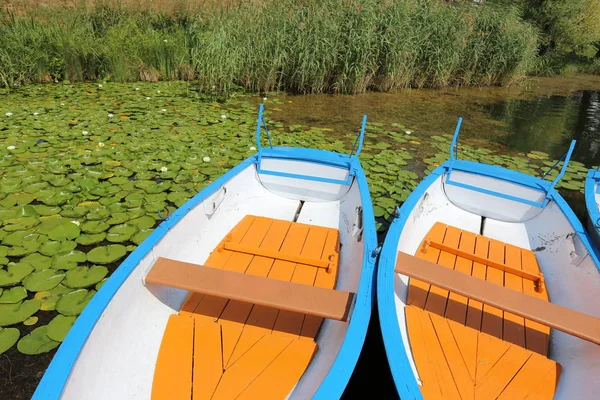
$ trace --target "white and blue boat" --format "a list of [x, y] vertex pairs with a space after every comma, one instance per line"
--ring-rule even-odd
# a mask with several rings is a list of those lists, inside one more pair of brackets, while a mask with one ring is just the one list
[[240, 163], [166, 218], [138, 248], [119, 266], [85, 308], [62, 343], [33, 395], [33, 400], [64, 399], [273, 399], [332, 399], [341, 397], [361, 353], [371, 313], [376, 246], [376, 232], [369, 190], [358, 157], [363, 144], [366, 115], [351, 155], [311, 149], [272, 146], [267, 130], [269, 146], [261, 146], [261, 125], [265, 125], [261, 104], [256, 129], [257, 154]]
[[588, 221], [588, 231], [596, 248], [600, 248], [600, 209], [599, 211], [600, 203], [600, 167], [596, 169], [590, 169], [586, 177], [584, 190]]
[[600, 391], [600, 310], [597, 299], [600, 288], [599, 262], [586, 231], [569, 206], [554, 188], [564, 173], [576, 142], [572, 142], [560, 172], [553, 182], [499, 167], [458, 159], [458, 136], [461, 122], [460, 118], [450, 148], [450, 157], [423, 180], [398, 210], [385, 240], [378, 265], [377, 282], [377, 302], [385, 350], [398, 393], [401, 399], [595, 399]]

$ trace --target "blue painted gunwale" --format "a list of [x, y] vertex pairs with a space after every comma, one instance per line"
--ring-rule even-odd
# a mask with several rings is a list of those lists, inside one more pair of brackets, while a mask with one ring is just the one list
[[284, 154], [286, 158], [339, 166], [346, 165], [354, 176], [358, 184], [363, 214], [363, 230], [364, 252], [362, 272], [348, 329], [336, 359], [313, 398], [318, 399], [331, 399], [341, 397], [354, 369], [364, 343], [371, 314], [374, 291], [375, 258], [372, 254], [377, 245], [377, 237], [371, 199], [365, 175], [357, 156], [350, 156], [338, 153], [313, 149], [285, 147], [272, 147], [262, 149], [220, 177], [188, 201], [162, 222], [118, 267], [91, 300], [77, 319], [60, 346], [32, 396], [32, 400], [50, 400], [59, 399], [78, 356], [98, 320], [113, 297], [138, 264], [149, 252], [168, 232], [176, 224], [192, 209], [247, 167], [254, 165], [256, 169], [261, 157]]
[[[383, 247], [379, 261], [376, 281], [377, 289], [376, 297], [384, 345], [388, 361], [399, 396], [404, 400], [422, 400], [423, 398], [409, 362], [409, 355], [406, 354], [398, 322], [394, 297], [394, 272], [398, 242], [408, 218], [417, 203], [432, 184], [441, 176], [447, 173], [452, 166], [452, 161], [446, 161], [425, 178], [409, 196], [399, 209], [398, 217], [394, 219], [388, 231]], [[461, 160], [461, 170], [467, 172], [495, 178], [512, 182], [518, 182], [522, 185], [537, 190], [547, 187], [547, 196], [550, 201], [554, 201], [566, 217], [588, 252], [600, 273], [600, 263], [596, 252], [591, 242], [590, 237], [570, 207], [553, 186], [548, 186], [542, 179], [501, 167]]]
[[[600, 172], [596, 169], [590, 169], [586, 177], [584, 192], [585, 200], [589, 223], [588, 227], [591, 238], [595, 245], [595, 251], [600, 252], [598, 248], [600, 245], [600, 212], [597, 204], [595, 200], [595, 194], [600, 188]], [[598, 188], [593, 187], [598, 183]]]

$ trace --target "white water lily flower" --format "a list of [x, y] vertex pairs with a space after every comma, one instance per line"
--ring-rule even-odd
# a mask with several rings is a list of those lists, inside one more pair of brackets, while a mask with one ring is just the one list
[[222, 114], [221, 117], [221, 119], [225, 119], [228, 117], [224, 114]]
[[167, 172], [168, 170], [169, 169], [165, 166], [164, 166], [160, 168], [160, 171], [163, 172]]
[[150, 97], [146, 97], [146, 100], [150, 100], [151, 98]]
[[84, 130], [83, 132], [82, 130], [82, 135], [86, 136], [90, 133], [89, 132]]
[[263, 101], [267, 101], [267, 97], [263, 97], [262, 99]]
[[251, 151], [256, 151], [256, 147], [252, 146], [249, 148]]
[[162, 112], [166, 112], [167, 110], [166, 109], [162, 109]]
[[103, 147], [106, 145], [102, 142], [99, 142], [98, 145], [98, 147]]
[[12, 150], [16, 149], [16, 146], [12, 145], [8, 146], [7, 145], [7, 150]]
[[36, 116], [40, 114], [38, 112], [34, 112], [33, 115]]
[[66, 105], [64, 103], [60, 103], [61, 107], [62, 106]]
[[75, 220], [73, 220], [70, 222], [78, 226], [80, 225], [80, 222]]
[[157, 93], [161, 93], [161, 91], [159, 90], [157, 90]]
[[211, 158], [210, 160], [210, 157], [206, 156], [204, 158], [203, 156], [203, 161], [206, 162], [210, 162]]
[[407, 132], [405, 133], [409, 135], [413, 132], [409, 130], [408, 130], [404, 131]]
[[4, 115], [8, 116], [6, 117], [10, 117], [14, 114], [12, 112], [8, 112]]
[[169, 41], [166, 39], [164, 39], [163, 42], [166, 43]]
[[110, 113], [108, 114], [108, 118], [113, 118], [114, 116], [114, 114]]
[[141, 89], [138, 87], [136, 87], [135, 90], [138, 91]]
[[103, 87], [102, 84], [98, 84], [98, 87], [101, 88]]

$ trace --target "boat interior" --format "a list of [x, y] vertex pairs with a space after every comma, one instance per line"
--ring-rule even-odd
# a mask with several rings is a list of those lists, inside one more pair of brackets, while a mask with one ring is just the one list
[[[574, 227], [573, 222], [555, 198], [543, 203], [545, 194], [538, 189], [502, 179], [466, 171], [459, 173], [452, 171], [452, 180], [466, 185], [449, 184], [447, 173], [440, 173], [422, 194], [406, 219], [397, 248], [403, 258], [399, 262], [394, 284], [396, 312], [405, 350], [424, 399], [554, 399], [593, 398], [592, 393], [600, 388], [594, 376], [600, 375], [600, 346], [575, 336], [565, 330], [552, 329], [533, 313], [533, 318], [525, 318], [520, 305], [508, 309], [492, 306], [465, 295], [489, 281], [507, 289], [497, 297], [498, 305], [519, 294], [523, 304], [533, 302], [541, 310], [549, 310], [548, 301], [565, 309], [600, 317], [594, 298], [600, 283], [597, 267], [579, 233], [581, 226]], [[402, 264], [418, 263], [423, 260], [456, 271], [470, 279], [462, 295], [449, 289], [452, 285], [441, 287], [404, 274]], [[521, 202], [495, 193], [505, 193], [527, 201]], [[472, 187], [493, 189], [494, 193], [473, 190]], [[480, 299], [488, 298], [482, 286]]]

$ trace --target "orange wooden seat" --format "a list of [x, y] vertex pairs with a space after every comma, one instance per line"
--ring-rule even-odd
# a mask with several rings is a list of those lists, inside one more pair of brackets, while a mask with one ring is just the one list
[[[166, 327], [157, 360], [152, 390], [152, 399], [284, 399], [301, 377], [317, 350], [315, 339], [323, 319], [314, 306], [298, 305], [302, 290], [292, 295], [287, 299], [294, 307], [275, 308], [276, 297], [265, 302], [263, 294], [245, 290], [235, 299], [193, 292], [188, 297], [179, 313], [171, 316]], [[247, 216], [236, 225], [205, 262], [205, 266], [235, 273], [244, 273], [265, 279], [307, 286], [309, 293], [312, 286], [333, 290], [337, 279], [339, 254], [339, 232], [333, 229], [261, 217]], [[174, 263], [187, 272], [204, 274], [190, 269], [199, 267]], [[348, 301], [348, 293], [331, 291], [339, 299], [345, 295]], [[237, 283], [245, 281], [237, 275], [226, 274], [218, 276], [237, 276]], [[209, 284], [201, 291], [209, 292], [215, 288]], [[149, 284], [153, 281], [152, 271], [146, 279]], [[164, 273], [166, 263], [156, 271]], [[156, 284], [169, 278], [162, 275]], [[187, 289], [195, 290], [196, 285], [192, 283]], [[175, 288], [182, 280], [171, 283]], [[250, 302], [255, 298], [260, 304]]]
[[[539, 300], [548, 302], [548, 296], [534, 252], [437, 222], [428, 232], [415, 256], [426, 263], [400, 252], [396, 271], [411, 276], [405, 312], [409, 339], [415, 364], [422, 382], [421, 389], [425, 399], [552, 399], [560, 374], [560, 365], [546, 357], [548, 350], [549, 327], [539, 322], [550, 320], [561, 323], [547, 314], [542, 319], [538, 318], [536, 308], [528, 308], [532, 302], [523, 305], [513, 304], [516, 298], [523, 300], [523, 295], [536, 297], [535, 305], [540, 306]], [[490, 284], [504, 287], [499, 295]], [[549, 304], [543, 310], [547, 311], [560, 306]], [[444, 269], [452, 270], [450, 274], [445, 274]], [[474, 278], [483, 281], [480, 285]], [[537, 322], [530, 319], [533, 314]], [[430, 264], [437, 264], [445, 269]]]

